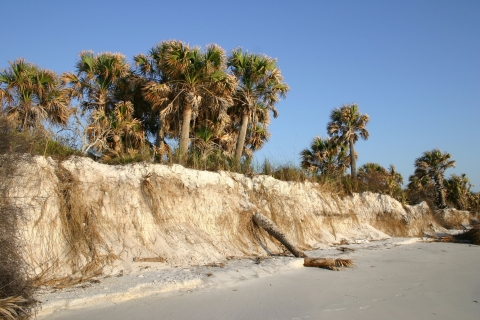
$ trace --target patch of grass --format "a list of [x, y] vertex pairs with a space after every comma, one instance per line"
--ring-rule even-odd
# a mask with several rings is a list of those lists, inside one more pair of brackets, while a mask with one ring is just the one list
[[392, 213], [387, 212], [383, 212], [376, 215], [377, 219], [371, 225], [376, 228], [393, 237], [397, 237], [408, 236], [409, 232], [407, 223], [403, 219], [399, 219], [393, 216]]

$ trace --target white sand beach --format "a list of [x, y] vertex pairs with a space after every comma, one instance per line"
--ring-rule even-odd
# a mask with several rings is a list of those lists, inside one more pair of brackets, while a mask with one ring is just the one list
[[141, 263], [136, 270], [123, 276], [102, 278], [59, 291], [46, 290], [36, 297], [43, 302], [36, 318], [54, 320], [69, 319], [241, 319], [480, 319], [480, 246], [464, 244], [422, 242], [418, 239], [395, 238], [380, 241], [346, 245], [356, 250], [347, 254], [333, 247], [307, 252], [311, 257], [341, 257], [355, 259], [356, 267], [336, 272], [317, 268], [302, 267], [303, 260], [289, 257], [272, 257], [259, 261], [254, 259], [230, 260], [225, 265], [178, 268], [167, 267], [160, 263]]

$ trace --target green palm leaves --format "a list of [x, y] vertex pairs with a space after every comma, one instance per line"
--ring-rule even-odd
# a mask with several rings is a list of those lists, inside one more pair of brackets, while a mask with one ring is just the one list
[[0, 100], [3, 111], [7, 113], [10, 120], [14, 122], [19, 130], [24, 131], [29, 130], [41, 125], [42, 121], [47, 121], [53, 124], [65, 125], [73, 110], [70, 107], [70, 97], [61, 80], [53, 71], [43, 69], [22, 59], [10, 63], [10, 67], [6, 69], [0, 70]]
[[[241, 123], [236, 145], [235, 158], [238, 164], [244, 151], [244, 147], [247, 129], [250, 124], [257, 125], [257, 115], [259, 110], [272, 111], [275, 118], [278, 114], [275, 105], [281, 98], [285, 98], [289, 89], [288, 85], [284, 82], [280, 71], [276, 64], [276, 60], [263, 55], [254, 54], [243, 52], [240, 48], [232, 51], [227, 63], [233, 74], [238, 80], [239, 84], [236, 89], [234, 100], [233, 113], [236, 114]], [[265, 122], [268, 123], [268, 117]]]
[[98, 151], [109, 157], [115, 157], [124, 154], [131, 154], [138, 150], [143, 146], [145, 135], [140, 121], [133, 118], [133, 113], [134, 109], [132, 103], [123, 101], [116, 104], [113, 110], [107, 113], [102, 109], [95, 111], [91, 117], [91, 122], [87, 129], [87, 134], [88, 138], [91, 143], [89, 147], [93, 147]]
[[416, 159], [414, 164], [416, 169], [414, 175], [419, 180], [433, 180], [435, 189], [435, 205], [440, 209], [446, 208], [446, 196], [444, 182], [444, 173], [448, 168], [455, 167], [455, 160], [451, 160], [451, 155], [447, 152], [442, 153], [440, 149], [433, 149], [433, 150], [424, 152], [422, 156]]
[[84, 51], [79, 54], [79, 59], [76, 64], [76, 73], [64, 73], [62, 77], [70, 86], [71, 94], [80, 100], [81, 106], [84, 112], [91, 111], [86, 134], [89, 144], [85, 151], [92, 149], [105, 156], [118, 156], [130, 153], [141, 148], [145, 139], [144, 131], [139, 120], [133, 118], [134, 107], [130, 101], [125, 101], [120, 98], [130, 95], [125, 91], [129, 89], [128, 81], [131, 74], [130, 67], [124, 56], [118, 53], [100, 53], [96, 55], [91, 51]]
[[360, 138], [367, 140], [369, 136], [369, 132], [367, 131], [366, 126], [369, 120], [369, 116], [365, 114], [361, 114], [357, 105], [353, 104], [351, 105], [345, 105], [340, 108], [335, 108], [330, 115], [330, 121], [327, 126], [328, 135], [349, 144], [351, 166], [350, 164], [351, 171], [351, 175], [354, 180], [356, 179], [356, 159], [354, 147], [354, 143]]
[[380, 165], [376, 163], [367, 163], [359, 168], [358, 173], [358, 181], [362, 183], [366, 186], [368, 190], [373, 192], [387, 194], [391, 196], [395, 196], [396, 194], [401, 193], [401, 186], [403, 183], [403, 178], [401, 174], [397, 172], [395, 167], [396, 166], [392, 165], [387, 169]]
[[216, 45], [208, 45], [203, 51], [199, 48], [191, 47], [180, 41], [165, 41], [152, 48], [148, 55], [136, 55], [135, 60], [139, 71], [146, 76], [150, 76], [151, 81], [144, 89], [145, 97], [159, 112], [160, 121], [164, 124], [177, 122], [169, 119], [181, 113], [181, 121], [177, 121], [180, 125], [180, 149], [179, 156], [183, 163], [189, 146], [191, 121], [203, 116], [212, 115], [222, 122], [228, 121], [227, 108], [233, 104], [232, 95], [236, 85], [236, 79], [226, 72], [226, 58], [224, 50]]
[[347, 148], [345, 144], [338, 143], [335, 139], [328, 138], [315, 137], [312, 141], [309, 149], [305, 149], [300, 153], [301, 159], [301, 167], [311, 172], [320, 173], [325, 176], [330, 177], [337, 177], [342, 176], [349, 165], [349, 156], [347, 153]]
[[96, 55], [91, 51], [84, 51], [79, 54], [79, 59], [76, 64], [76, 73], [64, 73], [62, 76], [63, 80], [70, 85], [74, 96], [80, 99], [83, 110], [98, 110], [102, 109], [106, 112], [113, 109], [117, 100], [114, 95], [118, 83], [129, 74], [130, 70], [129, 64], [126, 62], [126, 58], [122, 54], [105, 52]]

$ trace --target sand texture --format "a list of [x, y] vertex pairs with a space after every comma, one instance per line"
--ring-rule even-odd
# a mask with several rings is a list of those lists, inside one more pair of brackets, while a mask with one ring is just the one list
[[[112, 294], [94, 302], [86, 298], [90, 293], [83, 292], [84, 304], [77, 303], [77, 307], [66, 308], [58, 306], [37, 318], [54, 320], [69, 319], [74, 320], [89, 319], [287, 319], [480, 319], [480, 278], [477, 273], [480, 262], [480, 247], [466, 244], [416, 242], [411, 239], [393, 239], [346, 246], [356, 250], [345, 253], [333, 248], [307, 252], [311, 256], [337, 256], [353, 258], [357, 264], [356, 268], [337, 271], [301, 267], [301, 259], [291, 258], [280, 258], [276, 261], [269, 259], [256, 264], [252, 261], [242, 260], [229, 262], [222, 268], [181, 270], [178, 274], [179, 278], [198, 272], [201, 285], [188, 287], [175, 291], [162, 292], [121, 302]], [[170, 272], [165, 270], [148, 274], [149, 280], [162, 278]], [[104, 283], [93, 284], [97, 293], [106, 292]], [[59, 301], [62, 293], [41, 295]], [[82, 297], [82, 289], [76, 289], [77, 299]]]

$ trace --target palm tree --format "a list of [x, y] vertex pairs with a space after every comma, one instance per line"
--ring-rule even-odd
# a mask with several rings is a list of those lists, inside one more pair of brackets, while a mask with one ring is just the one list
[[440, 209], [446, 208], [446, 200], [444, 180], [444, 173], [448, 168], [455, 167], [455, 160], [450, 160], [451, 156], [447, 151], [443, 153], [438, 149], [433, 149], [433, 150], [424, 152], [422, 156], [416, 159], [414, 164], [416, 169], [414, 174], [417, 178], [422, 179], [426, 177], [434, 181], [435, 191], [435, 205]]
[[41, 68], [22, 59], [18, 59], [11, 63], [9, 68], [0, 70], [0, 100], [2, 109], [16, 125], [19, 131], [24, 131], [29, 130], [41, 125], [41, 121], [47, 121], [52, 124], [65, 125], [73, 111], [70, 105], [70, 98], [64, 84], [56, 74], [52, 71]]
[[369, 116], [366, 114], [361, 114], [356, 103], [351, 105], [344, 105], [340, 108], [336, 108], [331, 112], [330, 121], [327, 126], [327, 130], [329, 135], [349, 144], [351, 165], [350, 166], [352, 179], [356, 180], [356, 156], [354, 148], [354, 143], [360, 138], [367, 140], [369, 136], [369, 132], [367, 131], [366, 126], [369, 120]]
[[315, 137], [311, 143], [310, 149], [307, 148], [301, 151], [301, 167], [311, 172], [320, 173], [325, 176], [336, 177], [334, 176], [342, 175], [349, 166], [349, 155], [347, 155], [347, 148], [345, 144], [341, 143], [334, 139], [329, 138]]
[[399, 172], [397, 172], [395, 167], [392, 163], [386, 172], [386, 176], [388, 189], [388, 194], [392, 196], [398, 191], [401, 191], [403, 182], [404, 182], [403, 177]]
[[465, 173], [460, 176], [452, 174], [449, 178], [445, 180], [445, 185], [447, 193], [447, 199], [450, 203], [454, 204], [457, 209], [462, 210], [469, 210], [473, 202], [475, 202], [475, 196], [470, 190], [473, 186]]
[[275, 104], [279, 101], [280, 97], [285, 98], [289, 88], [284, 81], [275, 59], [262, 55], [243, 52], [241, 48], [233, 50], [228, 59], [228, 64], [233, 74], [238, 79], [239, 84], [236, 90], [233, 109], [235, 113], [240, 114], [241, 119], [241, 123], [236, 145], [235, 158], [238, 165], [243, 152], [248, 125], [256, 122], [256, 109], [260, 107], [273, 112], [275, 119], [278, 115]]
[[95, 148], [97, 152], [102, 153], [107, 156], [114, 157], [126, 154], [133, 154], [142, 147], [145, 140], [145, 135], [142, 128], [141, 122], [133, 117], [134, 108], [131, 102], [122, 102], [116, 104], [113, 110], [107, 113], [102, 109], [95, 111], [92, 115], [92, 120], [87, 129], [87, 134], [90, 143], [89, 148]]
[[126, 60], [125, 56], [119, 53], [102, 52], [96, 55], [91, 51], [84, 51], [79, 54], [79, 59], [76, 64], [76, 73], [64, 73], [62, 77], [71, 87], [74, 96], [80, 99], [83, 111], [92, 110], [102, 110], [107, 113], [115, 108], [115, 104], [120, 101], [115, 96], [119, 81], [130, 73], [130, 67]]
[[149, 54], [136, 56], [135, 60], [142, 73], [156, 75], [156, 78], [147, 85], [144, 90], [146, 99], [152, 103], [154, 108], [159, 110], [160, 119], [163, 121], [169, 117], [181, 114], [180, 133], [179, 153], [180, 161], [184, 163], [190, 140], [190, 132], [191, 120], [194, 119], [206, 109], [215, 114], [220, 121], [228, 122], [227, 108], [233, 104], [232, 97], [236, 84], [235, 78], [226, 73], [226, 60], [224, 50], [215, 44], [209, 45], [203, 51], [196, 47], [191, 47], [180, 41], [165, 41], [152, 48]]
[[397, 192], [401, 190], [401, 185], [403, 182], [403, 178], [400, 173], [397, 172], [394, 165], [390, 165], [388, 169], [376, 163], [366, 163], [359, 168], [358, 173], [358, 180], [362, 182], [369, 191], [388, 194], [393, 197]]

